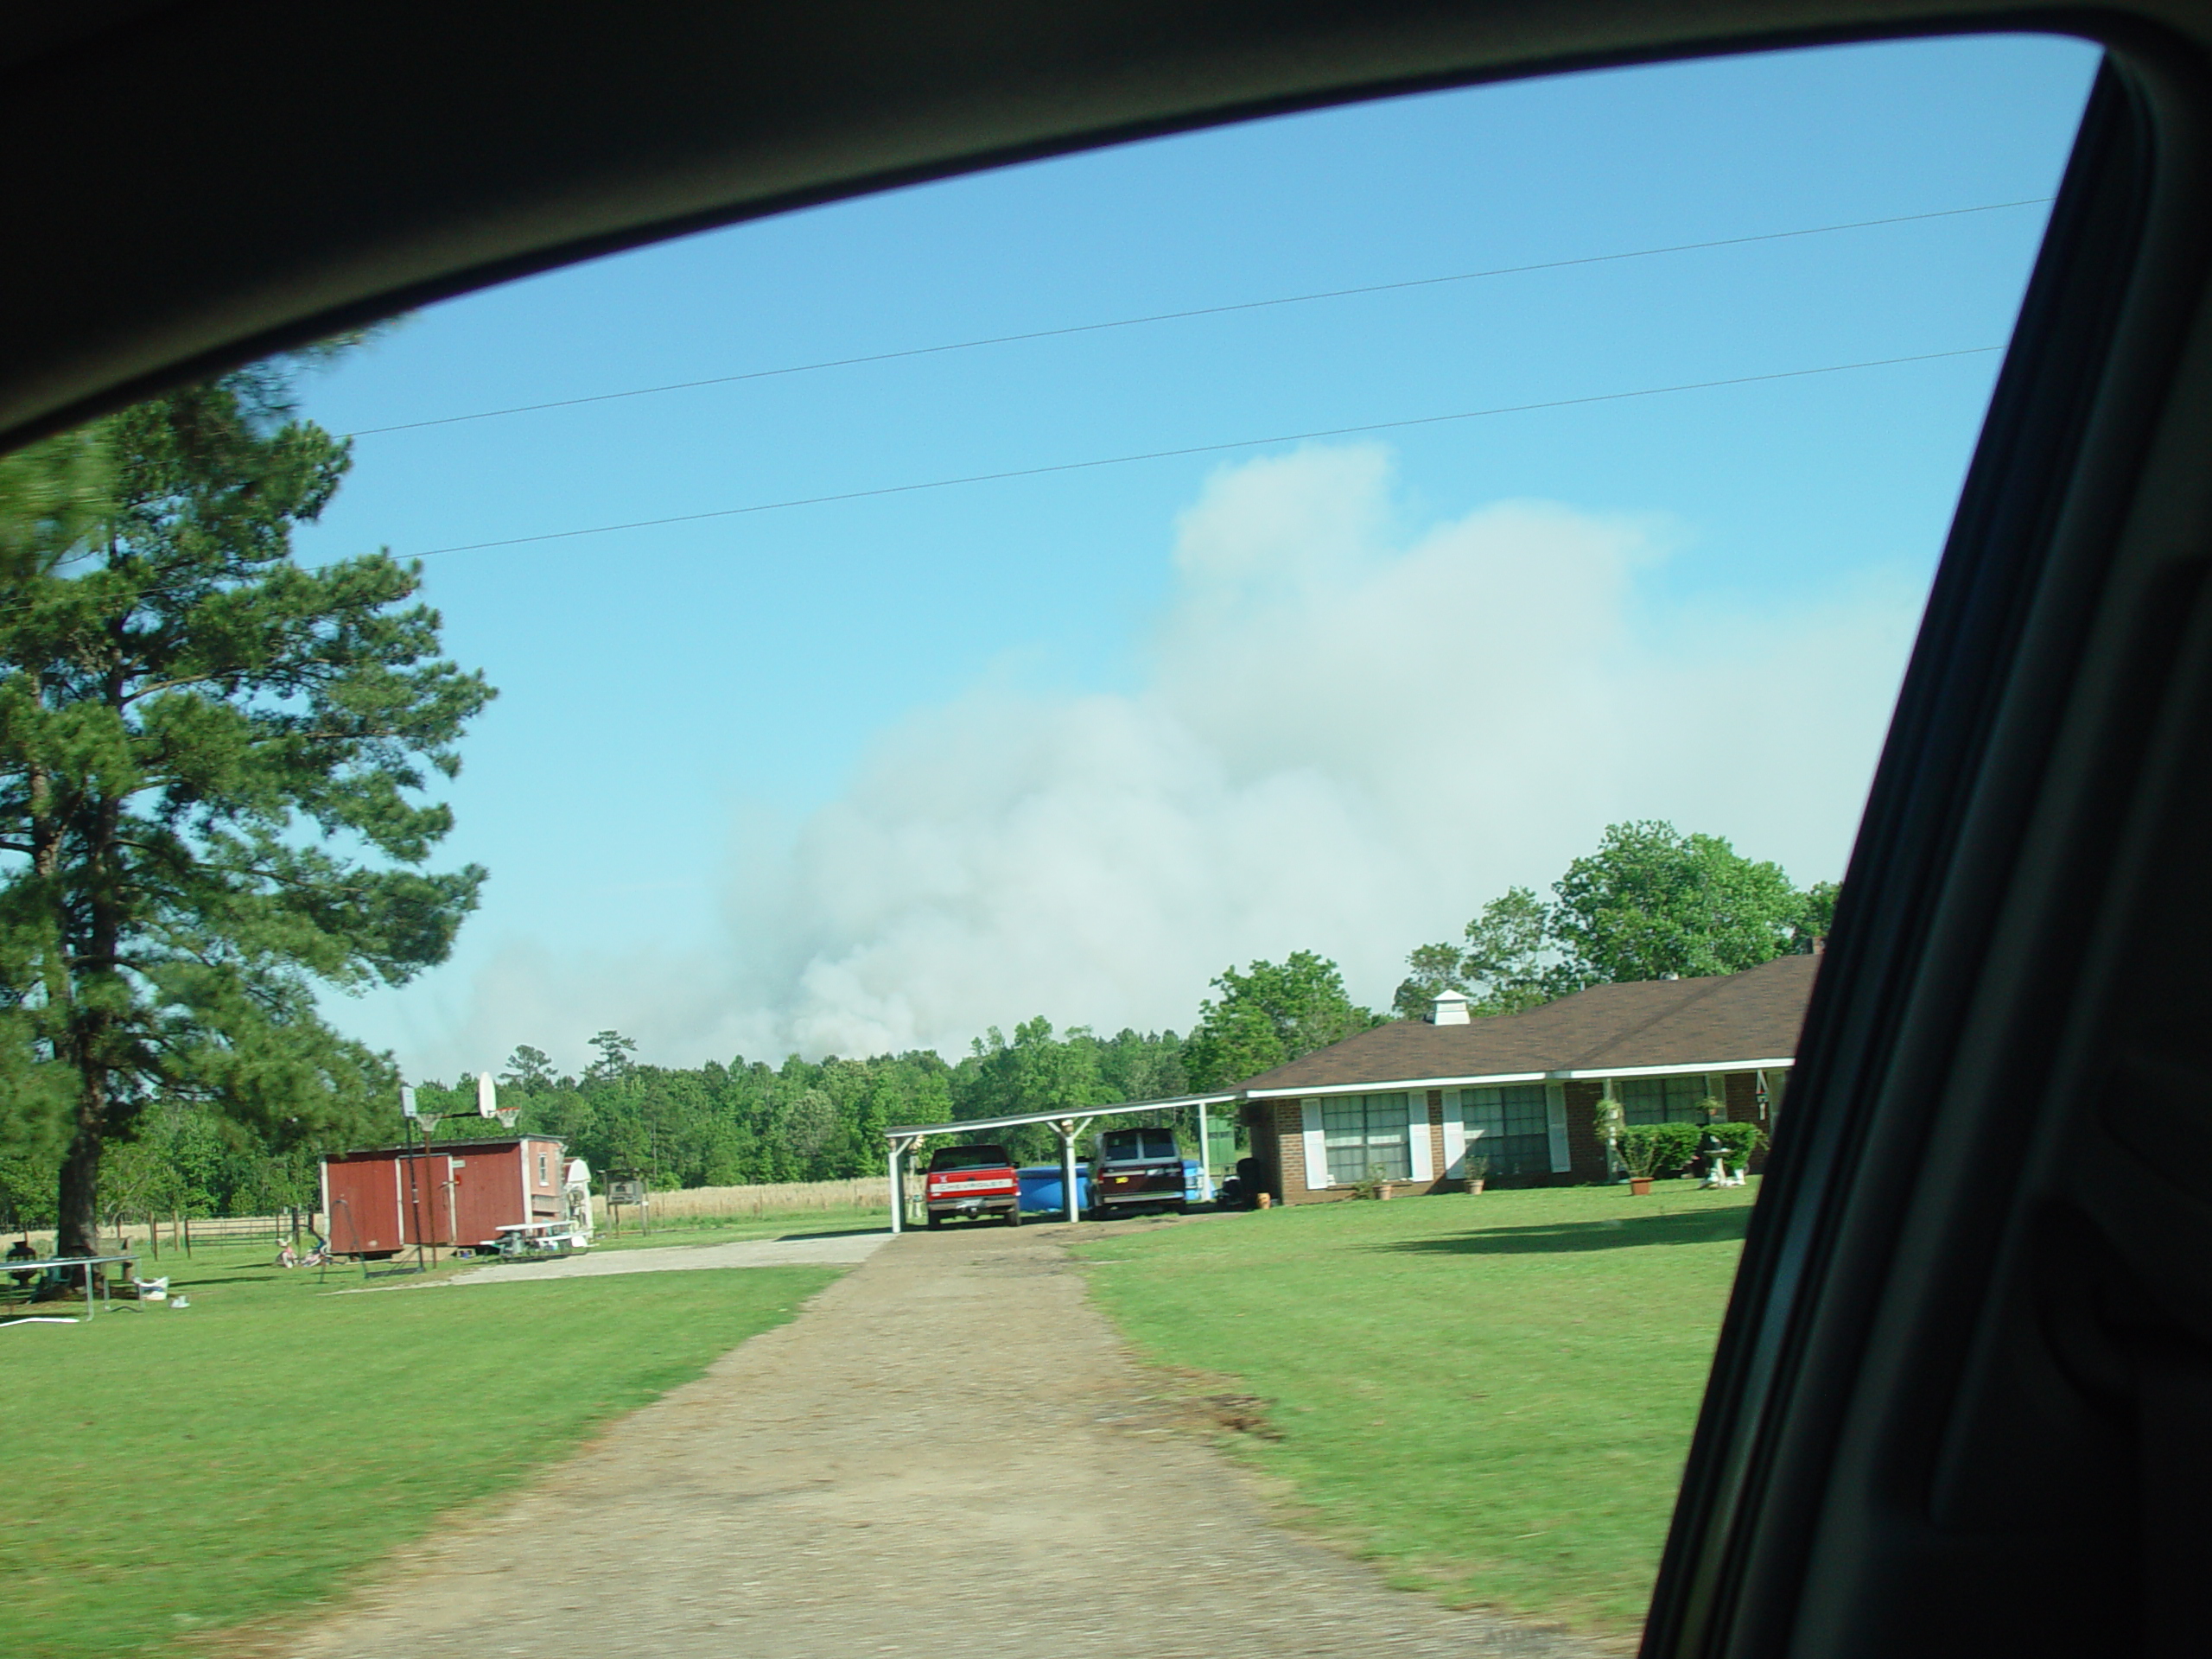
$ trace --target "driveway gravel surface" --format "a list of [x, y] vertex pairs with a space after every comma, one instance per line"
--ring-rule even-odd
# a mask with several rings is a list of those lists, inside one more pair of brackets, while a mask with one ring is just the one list
[[315, 1659], [467, 1659], [588, 1653], [599, 1659], [841, 1659], [900, 1652], [1090, 1659], [1510, 1655], [1558, 1659], [1596, 1651], [1562, 1633], [1452, 1610], [1386, 1586], [1371, 1569], [1274, 1522], [1251, 1480], [1208, 1442], [1218, 1427], [1128, 1357], [1058, 1243], [1059, 1225], [907, 1234], [886, 1241], [785, 1325], [753, 1338], [716, 1362], [706, 1376], [615, 1423], [581, 1453], [393, 1563], [379, 1580], [292, 1632], [261, 1635], [237, 1651]]
[[729, 1268], [815, 1264], [846, 1265], [861, 1262], [892, 1238], [887, 1231], [726, 1242], [714, 1244], [609, 1250], [578, 1255], [500, 1263], [454, 1274], [447, 1283], [459, 1285], [530, 1281], [544, 1279]]

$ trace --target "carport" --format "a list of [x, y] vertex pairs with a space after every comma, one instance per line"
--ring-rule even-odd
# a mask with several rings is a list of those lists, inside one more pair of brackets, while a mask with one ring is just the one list
[[903, 1230], [909, 1159], [915, 1149], [925, 1139], [1042, 1123], [1052, 1124], [1061, 1138], [1063, 1182], [1068, 1222], [1079, 1221], [1080, 1212], [1075, 1145], [1080, 1125], [1099, 1118], [1129, 1115], [1194, 1112], [1200, 1166], [1207, 1185], [1213, 1184], [1206, 1129], [1207, 1108], [1235, 1101], [1236, 1095], [1227, 1092], [1121, 1103], [1075, 1109], [1065, 1109], [981, 1119], [893, 1127], [886, 1129], [893, 1233]]

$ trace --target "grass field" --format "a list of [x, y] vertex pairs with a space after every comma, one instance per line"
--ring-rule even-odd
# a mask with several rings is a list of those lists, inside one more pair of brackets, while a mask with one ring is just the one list
[[524, 1471], [572, 1449], [594, 1426], [654, 1399], [748, 1336], [781, 1322], [837, 1271], [821, 1268], [749, 1268], [344, 1294], [359, 1274], [274, 1270], [265, 1247], [209, 1250], [161, 1263], [193, 1306], [120, 1309], [86, 1325], [26, 1325], [0, 1330], [0, 1397], [8, 1401], [5, 1508], [0, 1514], [0, 1652], [14, 1659], [81, 1659], [165, 1651], [190, 1633], [267, 1615], [330, 1592], [394, 1547], [423, 1534], [442, 1512], [512, 1486]]
[[1755, 1187], [1709, 1192], [1666, 1182], [1654, 1196], [1634, 1199], [1622, 1188], [1580, 1187], [1317, 1205], [1215, 1217], [1079, 1246], [1096, 1297], [1147, 1356], [1260, 1397], [1280, 1440], [1231, 1436], [1244, 1456], [1289, 1482], [1315, 1523], [1386, 1567], [1398, 1583], [1438, 1589], [1447, 1599], [1615, 1633], [1637, 1628], [1648, 1597]]

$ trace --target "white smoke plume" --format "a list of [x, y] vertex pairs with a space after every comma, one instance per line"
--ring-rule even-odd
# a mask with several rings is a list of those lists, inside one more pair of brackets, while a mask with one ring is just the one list
[[1730, 837], [1747, 855], [1778, 859], [1800, 882], [1840, 873], [1923, 596], [1902, 576], [1784, 610], [1662, 609], [1638, 588], [1666, 556], [1655, 524], [1513, 501], [1410, 532], [1402, 528], [1386, 451], [1332, 446], [1223, 468], [1176, 525], [1173, 589], [1135, 692], [1058, 697], [988, 684], [884, 732], [837, 798], [791, 830], [741, 836], [722, 950], [689, 958], [563, 963], [550, 948], [511, 947], [476, 980], [467, 1023], [471, 1054], [559, 1041], [558, 1058], [601, 1026], [619, 1025], [664, 1062], [935, 1047], [953, 1057], [982, 1029], [1044, 1014], [1060, 1024], [1187, 1027], [1210, 978], [1229, 964], [1308, 948], [1338, 959], [1357, 997], [1386, 1005], [1411, 946], [1448, 935], [1510, 882], [1543, 887], [1613, 819], [1656, 817]]

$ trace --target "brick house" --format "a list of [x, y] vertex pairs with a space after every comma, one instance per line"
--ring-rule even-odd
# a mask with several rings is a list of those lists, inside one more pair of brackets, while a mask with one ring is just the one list
[[1461, 1187], [1471, 1155], [1487, 1159], [1486, 1179], [1497, 1186], [1561, 1185], [1601, 1180], [1607, 1173], [1595, 1109], [1608, 1094], [1619, 1101], [1628, 1124], [1704, 1121], [1700, 1102], [1719, 1098], [1732, 1120], [1770, 1124], [1782, 1096], [1820, 958], [1791, 955], [1733, 975], [1599, 985], [1522, 1014], [1470, 1019], [1464, 996], [1440, 996], [1427, 1019], [1382, 1025], [1245, 1081], [1236, 1091], [1268, 1187], [1285, 1204], [1350, 1197], [1352, 1185], [1378, 1171], [1421, 1192]]

